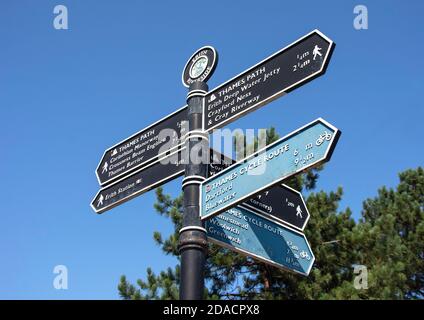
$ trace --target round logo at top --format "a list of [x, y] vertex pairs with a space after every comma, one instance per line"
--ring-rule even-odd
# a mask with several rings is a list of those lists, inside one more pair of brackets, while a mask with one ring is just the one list
[[218, 58], [217, 52], [213, 47], [209, 46], [205, 46], [197, 50], [190, 58], [186, 64], [183, 71], [182, 77], [182, 81], [185, 87], [189, 87], [193, 83], [198, 81], [201, 82], [205, 82], [209, 79], [213, 72], [217, 64]]

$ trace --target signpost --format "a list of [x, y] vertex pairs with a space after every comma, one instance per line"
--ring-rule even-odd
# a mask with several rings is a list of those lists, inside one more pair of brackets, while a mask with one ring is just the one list
[[215, 70], [218, 59], [217, 51], [211, 46], [202, 47], [193, 54], [187, 62], [182, 73], [182, 84], [190, 89], [187, 95], [187, 105], [105, 151], [96, 171], [96, 176], [102, 188], [91, 202], [91, 206], [96, 213], [102, 213], [164, 183], [184, 174], [182, 185], [184, 196], [182, 223], [178, 247], [181, 257], [180, 288], [180, 299], [201, 299], [204, 291], [204, 267], [208, 246], [208, 238], [217, 243], [275, 266], [308, 276], [315, 259], [305, 237], [299, 230], [303, 230], [309, 218], [309, 213], [300, 193], [280, 183], [287, 178], [329, 160], [341, 132], [323, 119], [318, 119], [236, 163], [215, 151], [210, 153], [210, 164], [205, 163], [205, 152], [209, 150], [208, 135], [218, 128], [262, 106], [325, 73], [335, 43], [316, 29], [310, 33], [209, 92], [206, 82]]
[[205, 97], [205, 105], [203, 125], [205, 130], [209, 132], [253, 111], [262, 106], [325, 73], [330, 57], [335, 45], [333, 41], [317, 30], [310, 33], [274, 54], [230, 80], [210, 91]]
[[242, 207], [235, 207], [210, 219], [205, 222], [208, 238], [214, 242], [231, 250], [247, 255], [271, 265], [308, 276], [315, 259], [310, 247], [305, 237], [302, 233], [267, 218]]
[[261, 193], [255, 197], [249, 199], [241, 204], [241, 206], [248, 208], [256, 212], [258, 212], [267, 217], [281, 222], [292, 227], [303, 231], [309, 219], [310, 215], [301, 193], [284, 184], [272, 187], [272, 188]]
[[282, 138], [206, 180], [201, 184], [200, 203], [200, 215], [202, 220], [226, 210], [265, 190], [298, 173], [329, 160], [341, 132], [323, 119], [318, 119]]
[[185, 106], [119, 143], [106, 150], [96, 170], [97, 177], [100, 184], [104, 185], [110, 182], [126, 175], [130, 172], [147, 165], [181, 147], [182, 145], [181, 137], [187, 133], [187, 106]]

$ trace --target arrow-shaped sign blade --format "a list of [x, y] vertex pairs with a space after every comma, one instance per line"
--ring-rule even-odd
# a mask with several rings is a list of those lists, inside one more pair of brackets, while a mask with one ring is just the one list
[[304, 275], [308, 275], [313, 265], [315, 258], [309, 245], [304, 235], [300, 232], [278, 223], [242, 207], [236, 207], [222, 213], [206, 221], [205, 226], [207, 233], [208, 239], [216, 243], [229, 249], [246, 255], [277, 267]]
[[188, 124], [187, 105], [119, 143], [106, 150], [96, 170], [96, 175], [101, 186], [105, 185], [123, 177], [140, 168], [145, 167], [175, 150], [182, 147], [181, 137], [188, 132]]
[[[310, 215], [302, 195], [300, 192], [284, 184], [280, 185], [277, 185], [247, 200], [240, 205], [256, 212], [258, 212], [267, 217], [283, 223], [303, 231], [310, 217]], [[213, 176], [235, 163], [234, 160], [219, 153], [218, 151], [212, 150], [214, 163], [209, 164], [209, 177]]]
[[249, 199], [241, 204], [240, 205], [260, 213], [265, 216], [303, 231], [309, 219], [310, 215], [305, 202], [301, 193], [294, 189], [284, 184], [282, 185], [277, 185], [255, 197]]
[[151, 190], [171, 180], [184, 174], [184, 162], [181, 154], [185, 149], [178, 151], [170, 155], [136, 171], [128, 176], [109, 185], [101, 189], [96, 195], [91, 203], [92, 209], [97, 213], [102, 213], [133, 198]]
[[200, 193], [200, 217], [205, 219], [231, 208], [273, 186], [292, 176], [329, 160], [341, 132], [323, 119], [318, 119], [282, 138], [213, 176], [202, 182]]
[[274, 54], [230, 80], [210, 91], [205, 97], [205, 105], [203, 122], [204, 130], [210, 132], [249, 113], [321, 75], [325, 73], [330, 57], [335, 46], [334, 42], [318, 30], [315, 30]]

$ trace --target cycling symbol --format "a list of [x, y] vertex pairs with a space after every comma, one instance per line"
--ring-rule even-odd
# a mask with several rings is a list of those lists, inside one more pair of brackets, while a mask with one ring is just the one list
[[326, 132], [328, 131], [324, 131], [324, 133], [320, 135], [318, 139], [316, 141], [316, 145], [319, 146], [326, 140], [327, 141], [331, 140], [332, 136], [331, 133]]
[[311, 258], [307, 252], [305, 251], [301, 251], [300, 253], [300, 257], [303, 259], [305, 259], [309, 261], [310, 259], [311, 261]]

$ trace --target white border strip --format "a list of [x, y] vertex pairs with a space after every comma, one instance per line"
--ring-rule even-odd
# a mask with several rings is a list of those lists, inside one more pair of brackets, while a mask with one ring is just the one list
[[181, 188], [184, 189], [185, 186], [192, 184], [196, 184], [200, 186], [202, 183], [202, 181], [190, 180], [191, 181], [187, 181], [183, 183], [182, 184]]
[[184, 227], [179, 230], [179, 232], [180, 234], [185, 231], [190, 230], [196, 230], [201, 231], [206, 233], [208, 231], [205, 228], [197, 226], [186, 226], [188, 227]]
[[189, 176], [185, 176], [183, 179], [183, 183], [188, 180], [202, 180], [202, 181], [206, 180], [206, 177], [201, 176], [197, 175], [191, 175]]
[[183, 144], [187, 142], [187, 139], [194, 138], [198, 138], [203, 139], [209, 141], [209, 134], [206, 132], [200, 129], [198, 130], [193, 130], [189, 131], [181, 137], [181, 141], [183, 141], [182, 145]]
[[197, 97], [204, 97], [207, 93], [207, 91], [201, 90], [191, 90], [193, 91], [189, 91], [186, 97], [187, 102], [190, 98]]

